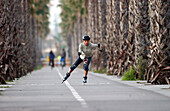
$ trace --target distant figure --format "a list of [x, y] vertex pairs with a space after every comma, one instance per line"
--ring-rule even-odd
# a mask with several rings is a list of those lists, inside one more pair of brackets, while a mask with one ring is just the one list
[[52, 49], [49, 54], [49, 60], [50, 58], [49, 63], [49, 65], [53, 67], [52, 68], [54, 67], [54, 60], [55, 56], [53, 52], [52, 53]]
[[59, 66], [60, 64], [61, 56], [59, 56], [57, 57], [58, 63]]
[[60, 61], [62, 66], [65, 66], [66, 65], [65, 61], [66, 55], [66, 53], [63, 47], [61, 57]]

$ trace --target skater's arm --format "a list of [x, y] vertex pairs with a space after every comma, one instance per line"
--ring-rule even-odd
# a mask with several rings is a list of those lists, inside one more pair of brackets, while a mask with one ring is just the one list
[[94, 48], [98, 47], [101, 52], [103, 47], [104, 46], [100, 45], [100, 43], [95, 44], [91, 43], [92, 47], [93, 48]]
[[82, 53], [78, 52], [78, 56], [82, 55], [80, 54]]
[[78, 55], [80, 56], [82, 53], [82, 44], [80, 44], [79, 47]]
[[97, 48], [98, 46], [98, 44], [95, 44], [91, 43], [92, 48]]
[[82, 44], [80, 44], [79, 47], [78, 56], [83, 55], [84, 55], [84, 53], [82, 49]]
[[91, 43], [92, 48], [97, 48], [95, 47], [101, 48], [101, 47], [100, 43], [95, 44]]
[[83, 48], [81, 43], [79, 46], [78, 56], [83, 60], [85, 58], [85, 54], [82, 49]]

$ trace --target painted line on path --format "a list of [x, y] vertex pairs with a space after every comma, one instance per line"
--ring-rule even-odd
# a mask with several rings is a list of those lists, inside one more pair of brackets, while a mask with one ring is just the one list
[[[78, 93], [74, 88], [74, 87], [71, 86], [68, 81], [63, 82], [65, 83], [68, 88], [69, 88], [73, 95], [76, 99], [76, 100], [80, 102], [83, 108], [89, 107], [88, 106], [86, 102]], [[58, 68], [57, 69], [58, 73], [61, 78], [62, 80], [63, 78], [63, 77]]]

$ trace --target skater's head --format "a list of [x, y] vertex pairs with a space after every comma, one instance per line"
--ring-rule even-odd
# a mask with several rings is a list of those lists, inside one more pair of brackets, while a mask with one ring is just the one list
[[84, 35], [86, 36], [83, 36], [83, 41], [86, 46], [90, 45], [89, 44], [90, 38], [88, 35]]
[[89, 45], [89, 41], [91, 40], [83, 40], [83, 41], [86, 47], [87, 46]]

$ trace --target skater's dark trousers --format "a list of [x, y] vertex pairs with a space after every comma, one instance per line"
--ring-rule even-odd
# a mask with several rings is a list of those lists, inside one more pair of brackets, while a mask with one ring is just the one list
[[[83, 60], [79, 57], [78, 57], [74, 64], [69, 68], [73, 71], [79, 64], [83, 62]], [[90, 63], [92, 57], [87, 57], [87, 63], [84, 64], [84, 70], [87, 71], [88, 71], [88, 67]]]

